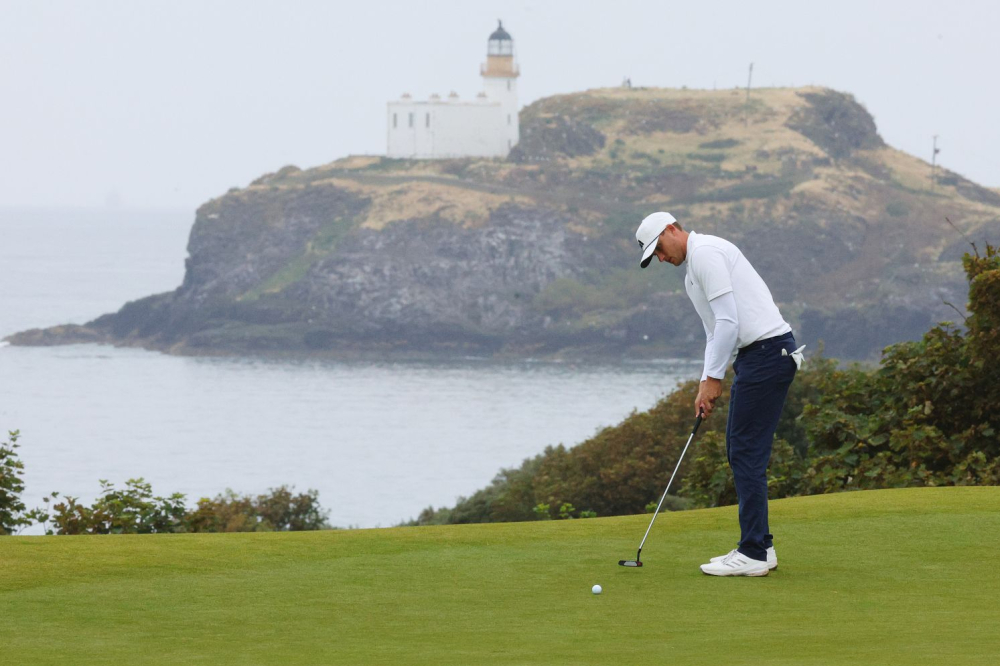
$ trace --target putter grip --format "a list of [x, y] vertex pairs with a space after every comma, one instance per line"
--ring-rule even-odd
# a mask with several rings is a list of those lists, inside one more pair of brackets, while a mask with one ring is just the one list
[[692, 434], [693, 435], [696, 433], [702, 423], [703, 417], [700, 413], [698, 417], [697, 417], [693, 427]]

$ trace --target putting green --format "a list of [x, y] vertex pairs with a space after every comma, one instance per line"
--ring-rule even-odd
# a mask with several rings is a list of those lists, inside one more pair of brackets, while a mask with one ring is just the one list
[[[0, 648], [4, 664], [471, 664], [489, 662], [521, 664], [792, 664], [998, 664], [1000, 655], [1000, 487], [920, 489], [846, 493], [771, 502], [771, 518], [780, 565], [768, 578], [717, 579], [701, 575], [697, 565], [730, 549], [737, 537], [735, 507], [668, 514], [660, 516], [646, 545], [643, 569], [617, 567], [618, 559], [632, 557], [650, 516], [548, 522], [299, 533], [0, 538]], [[600, 597], [589, 592], [595, 582], [605, 587]]]

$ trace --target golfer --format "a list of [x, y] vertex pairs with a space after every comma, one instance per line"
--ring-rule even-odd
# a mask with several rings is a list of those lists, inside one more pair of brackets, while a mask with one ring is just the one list
[[694, 412], [709, 417], [722, 392], [721, 383], [732, 355], [737, 350], [734, 366], [735, 376], [731, 386], [726, 441], [727, 456], [737, 491], [741, 537], [737, 548], [700, 566], [705, 574], [720, 576], [765, 576], [778, 565], [768, 522], [766, 471], [772, 448], [773, 438], [789, 387], [802, 360], [802, 347], [796, 349], [790, 325], [783, 319], [765, 283], [736, 245], [716, 236], [685, 231], [668, 212], [656, 212], [643, 219], [635, 235], [642, 250], [640, 266], [644, 269], [654, 257], [677, 266], [686, 263], [685, 289], [704, 325], [707, 338], [704, 366]]

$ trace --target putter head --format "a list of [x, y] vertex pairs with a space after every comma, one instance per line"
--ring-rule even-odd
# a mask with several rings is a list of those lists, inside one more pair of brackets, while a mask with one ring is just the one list
[[620, 560], [619, 563], [620, 566], [631, 567], [643, 567], [642, 562], [638, 560]]

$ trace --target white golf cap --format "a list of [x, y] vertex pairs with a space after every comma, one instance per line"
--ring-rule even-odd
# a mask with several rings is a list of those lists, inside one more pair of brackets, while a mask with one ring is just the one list
[[650, 262], [656, 247], [658, 238], [665, 228], [677, 220], [668, 212], [655, 212], [643, 219], [636, 232], [636, 238], [642, 250], [640, 267], [645, 268]]

